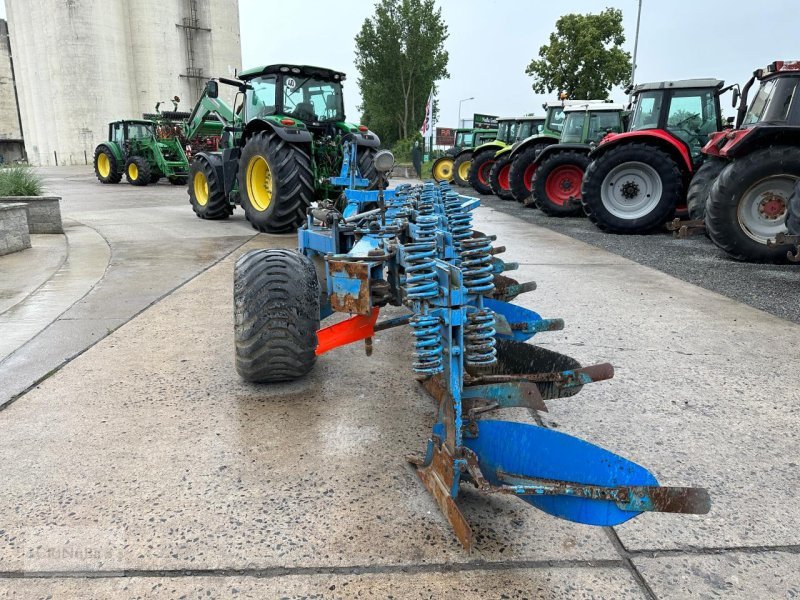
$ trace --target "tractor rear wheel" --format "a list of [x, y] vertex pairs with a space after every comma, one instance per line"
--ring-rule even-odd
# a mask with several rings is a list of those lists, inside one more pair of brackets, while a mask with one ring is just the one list
[[513, 200], [514, 198], [510, 188], [509, 172], [511, 167], [512, 159], [509, 152], [505, 154], [494, 162], [490, 171], [490, 187], [495, 195], [504, 200]]
[[129, 158], [125, 167], [126, 178], [129, 183], [136, 186], [147, 186], [151, 181], [151, 169], [147, 160], [141, 156], [134, 156]]
[[532, 184], [532, 193], [536, 206], [546, 215], [561, 217], [582, 215], [583, 211], [581, 204], [581, 185], [584, 173], [590, 162], [589, 158], [587, 153], [571, 151], [553, 152], [539, 164], [534, 174]]
[[787, 231], [786, 222], [790, 197], [800, 177], [800, 148], [788, 146], [773, 146], [755, 151], [728, 164], [721, 173], [712, 187], [706, 208], [706, 225], [709, 236], [715, 244], [736, 260], [759, 262], [785, 262], [789, 245], [767, 246], [767, 240], [774, 239], [777, 234]]
[[235, 363], [237, 371], [245, 380], [253, 382], [274, 382], [298, 379], [310, 371], [316, 360], [317, 333], [320, 321], [319, 283], [313, 261], [292, 249], [263, 249], [248, 252], [237, 260], [234, 272]]
[[527, 148], [515, 157], [511, 165], [509, 176], [510, 189], [515, 200], [522, 203], [526, 206], [534, 207], [532, 195], [532, 182], [537, 166], [535, 160], [538, 155], [547, 144], [537, 144]]
[[456, 157], [453, 164], [453, 169], [452, 173], [455, 184], [462, 187], [469, 187], [469, 173], [471, 164], [472, 154], [470, 153], [463, 153]]
[[100, 182], [105, 184], [112, 183], [119, 183], [123, 175], [119, 171], [117, 161], [110, 149], [106, 145], [101, 145], [96, 148], [94, 158], [94, 168], [96, 177]]
[[217, 176], [217, 172], [205, 157], [201, 155], [194, 158], [190, 167], [189, 178], [191, 183], [188, 187], [189, 200], [194, 212], [199, 218], [211, 220], [221, 220], [229, 217], [233, 210], [225, 195], [222, 183]]
[[365, 147], [361, 147], [357, 149], [357, 164], [360, 176], [369, 180], [368, 190], [374, 190], [378, 189], [379, 179], [379, 175], [374, 164], [374, 160], [377, 150], [373, 148]]
[[695, 172], [687, 191], [687, 203], [689, 218], [693, 220], [703, 220], [705, 216], [707, 200], [713, 185], [716, 179], [728, 163], [721, 159], [710, 157], [706, 159], [706, 162]]
[[186, 185], [189, 179], [187, 176], [174, 176], [168, 178], [169, 183], [173, 185], [179, 186]]
[[787, 218], [787, 229], [791, 235], [800, 235], [800, 179], [795, 186], [794, 190], [789, 199], [789, 214]]
[[650, 145], [631, 143], [612, 148], [607, 153], [591, 162], [584, 175], [581, 191], [584, 210], [591, 221], [602, 230], [617, 233], [629, 234], [649, 232], [661, 227], [675, 214], [676, 207], [683, 198], [684, 188], [682, 175], [674, 160], [666, 153]]
[[437, 182], [450, 182], [453, 178], [453, 171], [454, 161], [452, 156], [445, 156], [437, 159], [434, 162], [431, 169], [432, 178]]
[[260, 231], [270, 233], [284, 233], [296, 230], [303, 222], [308, 208], [314, 196], [314, 181], [310, 157], [306, 149], [282, 139], [276, 134], [262, 130], [254, 134], [244, 145], [239, 163], [238, 182], [240, 202], [252, 227]]
[[491, 168], [495, 162], [494, 157], [497, 151], [496, 148], [489, 148], [473, 154], [470, 167], [468, 180], [473, 189], [480, 194], [489, 195], [493, 193], [490, 184], [490, 174]]

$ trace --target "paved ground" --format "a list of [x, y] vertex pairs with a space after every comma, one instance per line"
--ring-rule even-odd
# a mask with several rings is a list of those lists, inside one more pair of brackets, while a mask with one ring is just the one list
[[[519, 300], [547, 317], [564, 317], [566, 331], [539, 335], [537, 341], [587, 363], [610, 360], [618, 369], [614, 380], [592, 385], [573, 398], [551, 402], [548, 419], [559, 428], [646, 464], [664, 484], [708, 486], [714, 502], [709, 516], [644, 515], [613, 530], [588, 528], [556, 520], [512, 498], [486, 498], [465, 488], [459, 502], [477, 534], [476, 550], [466, 556], [403, 456], [422, 450], [433, 420], [433, 404], [410, 377], [408, 332], [398, 329], [382, 332], [369, 359], [357, 345], [323, 355], [311, 375], [290, 385], [256, 386], [239, 381], [232, 364], [231, 274], [234, 257], [250, 248], [293, 245], [293, 236], [251, 236], [242, 220], [207, 224], [194, 218], [181, 195], [168, 187], [132, 191], [122, 184], [101, 203], [75, 195], [69, 217], [106, 234], [113, 258], [120, 245], [119, 277], [103, 277], [84, 301], [107, 286], [107, 300], [87, 305], [85, 320], [136, 315], [0, 412], [0, 597], [281, 597], [676, 598], [783, 598], [800, 596], [799, 417], [797, 380], [784, 375], [800, 341], [800, 326], [592, 246], [486, 207], [479, 210], [475, 227], [496, 234], [509, 249], [504, 258], [521, 262], [520, 280], [537, 280], [539, 288]], [[128, 304], [127, 295], [145, 288], [166, 250], [145, 252], [150, 242], [168, 246], [185, 261], [159, 283], [160, 294]], [[87, 194], [93, 191], [83, 176], [72, 182]], [[159, 202], [141, 200], [153, 191]]]
[[[676, 277], [794, 322], [800, 324], [800, 304], [797, 300], [797, 291], [800, 287], [800, 264], [779, 265], [749, 264], [732, 260], [704, 235], [696, 235], [684, 240], [674, 238], [670, 231], [646, 235], [613, 235], [604, 233], [584, 218], [552, 218], [534, 209], [528, 209], [513, 201], [504, 201], [494, 196], [480, 196], [484, 205], [520, 218], [527, 222], [556, 231]], [[475, 194], [472, 190], [462, 193]]]

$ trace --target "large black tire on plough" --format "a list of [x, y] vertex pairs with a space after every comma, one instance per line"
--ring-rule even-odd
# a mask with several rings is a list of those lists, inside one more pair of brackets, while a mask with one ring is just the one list
[[234, 272], [235, 363], [237, 371], [245, 380], [253, 382], [274, 382], [295, 380], [309, 372], [316, 361], [317, 332], [320, 321], [319, 283], [313, 261], [294, 250], [278, 249], [248, 251], [237, 260]]

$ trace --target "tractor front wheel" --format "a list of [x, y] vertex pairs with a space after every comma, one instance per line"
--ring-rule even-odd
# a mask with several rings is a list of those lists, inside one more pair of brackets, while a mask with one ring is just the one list
[[97, 179], [102, 183], [107, 184], [120, 182], [122, 175], [119, 171], [117, 161], [114, 155], [108, 147], [101, 145], [96, 148], [94, 158], [94, 168]]
[[295, 380], [309, 372], [316, 361], [317, 333], [320, 321], [319, 283], [313, 261], [292, 249], [264, 249], [247, 252], [237, 260], [234, 272], [234, 317], [235, 361], [237, 372], [246, 380], [252, 382], [274, 382]]
[[305, 221], [306, 212], [314, 196], [314, 180], [310, 157], [306, 148], [287, 142], [272, 132], [262, 131], [253, 135], [244, 146], [239, 163], [238, 182], [240, 202], [252, 227], [260, 231], [270, 233], [284, 233], [294, 231]]
[[532, 183], [532, 193], [536, 206], [545, 214], [558, 217], [577, 216], [582, 215], [581, 196], [581, 185], [584, 173], [590, 162], [587, 154], [573, 151], [566, 151], [554, 153], [542, 160], [535, 172]]
[[199, 218], [211, 220], [219, 220], [226, 219], [232, 214], [233, 210], [225, 195], [222, 183], [217, 176], [217, 172], [210, 163], [202, 154], [194, 158], [190, 167], [188, 193], [190, 203], [194, 212]]
[[364, 178], [369, 179], [368, 190], [374, 190], [378, 189], [379, 181], [379, 175], [374, 164], [374, 159], [377, 152], [376, 148], [364, 147], [357, 148], [357, 163], [359, 174]]
[[790, 245], [767, 246], [767, 240], [774, 239], [776, 235], [787, 231], [786, 222], [791, 195], [800, 177], [800, 148], [789, 146], [774, 146], [755, 151], [728, 164], [717, 178], [711, 189], [706, 208], [706, 225], [709, 236], [715, 244], [736, 260], [758, 262], [785, 262]]
[[455, 184], [461, 187], [469, 187], [469, 173], [471, 165], [471, 161], [472, 157], [471, 153], [463, 153], [456, 157], [453, 163], [452, 173]]
[[510, 188], [510, 178], [509, 176], [512, 160], [510, 152], [505, 154], [494, 162], [490, 171], [490, 185], [492, 190], [495, 195], [504, 200], [513, 200], [514, 198]]
[[674, 215], [676, 208], [684, 193], [683, 178], [678, 166], [668, 154], [652, 146], [636, 143], [623, 145], [610, 149], [607, 153], [591, 162], [584, 175], [581, 191], [584, 210], [591, 221], [602, 230], [621, 234], [646, 233], [661, 227]]
[[706, 159], [706, 162], [695, 172], [687, 191], [687, 206], [690, 220], [703, 220], [705, 216], [707, 200], [713, 185], [716, 179], [728, 163], [721, 159], [710, 157]]
[[538, 165], [535, 161], [536, 157], [547, 144], [537, 144], [527, 148], [516, 156], [513, 161], [509, 173], [509, 182], [511, 191], [515, 200], [522, 203], [526, 206], [534, 207], [532, 195], [532, 180]]
[[496, 148], [490, 148], [473, 154], [471, 164], [469, 170], [469, 183], [478, 194], [489, 195], [493, 193], [490, 184], [490, 172], [492, 167], [495, 162], [494, 157], [497, 151]]
[[126, 178], [129, 183], [136, 186], [147, 186], [151, 181], [151, 169], [147, 160], [141, 156], [134, 156], [129, 158], [125, 167]]
[[445, 156], [437, 159], [433, 164], [431, 170], [432, 178], [437, 182], [450, 182], [453, 178], [453, 171], [454, 161], [451, 156]]

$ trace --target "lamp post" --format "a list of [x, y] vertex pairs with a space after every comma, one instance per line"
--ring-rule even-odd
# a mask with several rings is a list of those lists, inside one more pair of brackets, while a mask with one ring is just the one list
[[[641, 13], [642, 5], [642, 0], [638, 0], [637, 24], [636, 25], [635, 40], [632, 61], [631, 86], [631, 91], [635, 83], [635, 76], [638, 45], [640, 22]], [[629, 102], [632, 102], [633, 97], [632, 92], [629, 97]]]
[[466, 98], [459, 101], [458, 118], [458, 127], [461, 128], [463, 127], [463, 123], [461, 119], [461, 106], [463, 102], [467, 101], [474, 100], [474, 97], [469, 97], [471, 98]]

